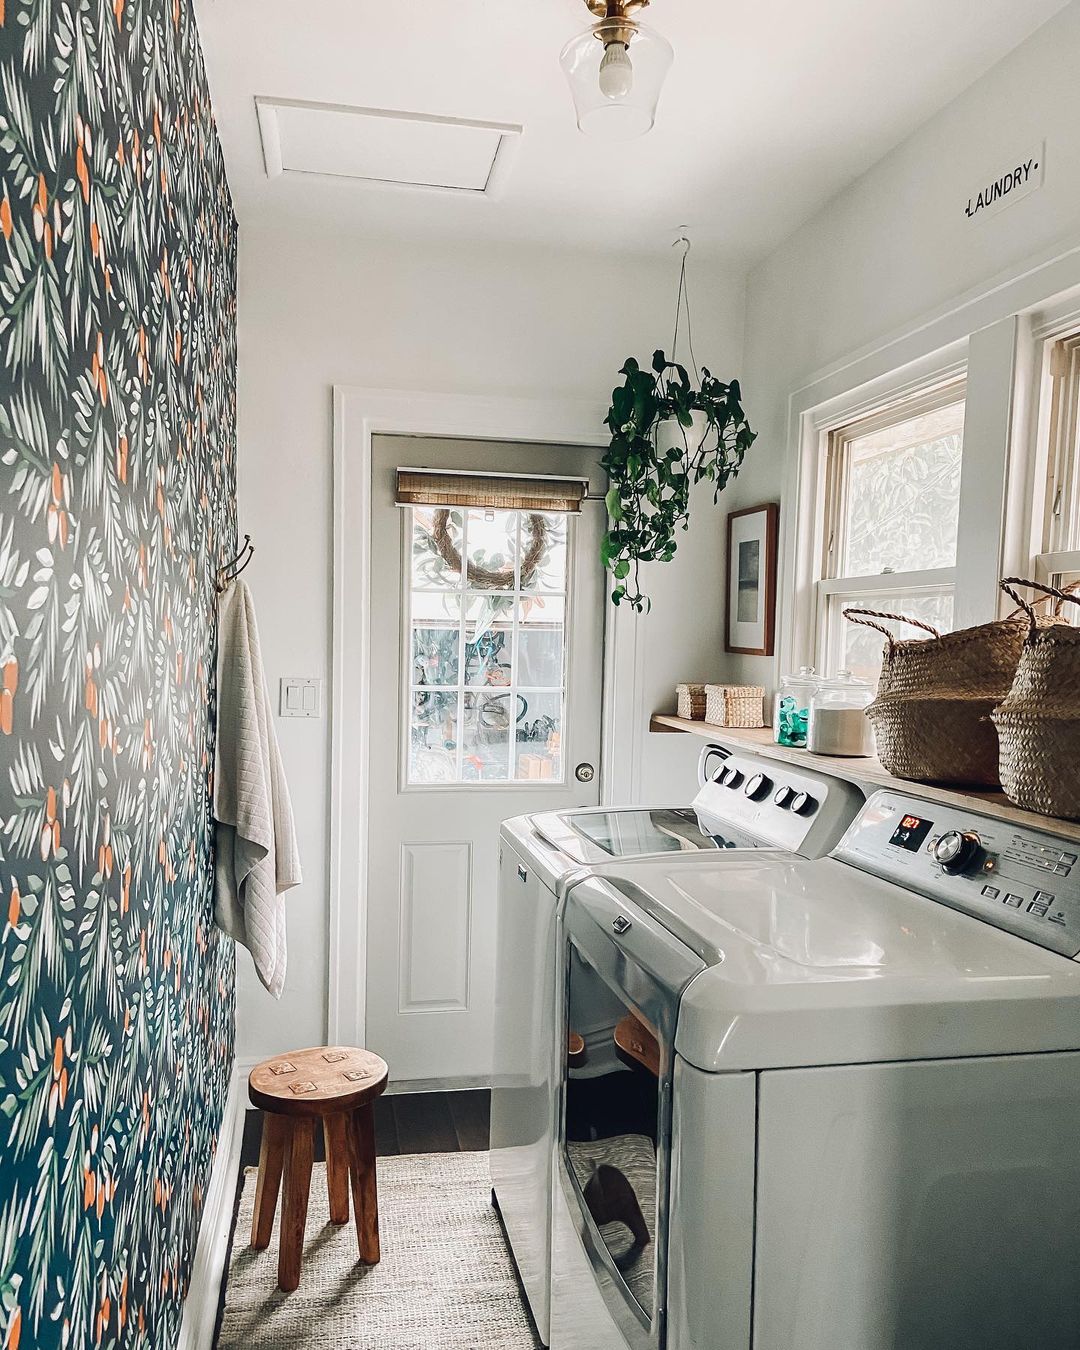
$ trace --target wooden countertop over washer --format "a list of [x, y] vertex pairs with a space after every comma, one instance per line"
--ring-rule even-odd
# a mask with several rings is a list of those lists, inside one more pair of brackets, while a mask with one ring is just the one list
[[649, 729], [653, 733], [686, 733], [736, 749], [747, 750], [776, 761], [811, 768], [854, 783], [868, 795], [877, 790], [888, 789], [979, 812], [1026, 828], [1045, 831], [1080, 843], [1080, 823], [1041, 815], [1017, 808], [1000, 792], [953, 788], [907, 781], [889, 775], [876, 758], [848, 758], [821, 755], [774, 743], [772, 728], [749, 729], [727, 728], [665, 714], [653, 714]]

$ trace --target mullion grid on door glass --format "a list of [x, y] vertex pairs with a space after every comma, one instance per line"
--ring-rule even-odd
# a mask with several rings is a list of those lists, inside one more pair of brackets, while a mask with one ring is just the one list
[[[437, 592], [425, 586], [411, 587], [409, 651], [410, 669], [409, 725], [411, 734], [416, 694], [454, 695], [456, 715], [454, 759], [454, 783], [464, 784], [466, 717], [466, 699], [471, 693], [476, 701], [478, 726], [480, 702], [487, 690], [483, 684], [470, 685], [466, 662], [470, 601], [490, 599], [494, 595], [510, 598], [512, 609], [510, 621], [510, 654], [511, 676], [509, 685], [501, 687], [507, 698], [506, 780], [488, 780], [512, 783], [527, 781], [518, 777], [518, 698], [529, 694], [556, 699], [560, 740], [560, 781], [564, 781], [561, 748], [561, 736], [565, 719], [567, 651], [567, 574], [560, 589], [524, 593], [521, 572], [523, 533], [523, 512], [513, 512], [514, 582], [512, 590], [487, 591], [470, 587], [468, 575], [470, 509], [461, 509], [461, 566], [454, 585]], [[456, 597], [459, 606], [456, 621], [456, 677], [453, 685], [421, 685], [411, 678], [415, 627], [426, 622], [416, 614], [416, 595], [425, 593]], [[524, 685], [520, 678], [521, 643], [523, 602], [561, 599], [564, 611], [558, 627], [561, 654], [559, 682], [554, 686]], [[568, 573], [570, 559], [568, 531], [566, 541], [566, 568]], [[418, 514], [414, 509], [413, 522], [416, 528]]]

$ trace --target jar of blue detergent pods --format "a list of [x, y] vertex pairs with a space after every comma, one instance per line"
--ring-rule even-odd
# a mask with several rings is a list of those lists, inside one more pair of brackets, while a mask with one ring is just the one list
[[782, 677], [776, 700], [774, 719], [774, 739], [777, 744], [792, 747], [806, 747], [810, 705], [813, 695], [823, 682], [816, 674], [813, 668], [804, 666], [795, 674]]

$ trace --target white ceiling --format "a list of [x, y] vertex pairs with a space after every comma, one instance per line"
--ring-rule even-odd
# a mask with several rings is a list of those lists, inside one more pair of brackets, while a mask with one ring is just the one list
[[[689, 223], [695, 249], [746, 262], [766, 254], [807, 217], [1062, 8], [1068, 0], [656, 0], [645, 16], [676, 49], [654, 132], [642, 140], [612, 147], [585, 138], [575, 128], [570, 96], [557, 61], [562, 47], [590, 18], [580, 0], [288, 0], [198, 0], [198, 13], [214, 103], [240, 224], [291, 221], [381, 235], [494, 243], [514, 240], [618, 252], [668, 250], [677, 225]], [[309, 175], [265, 177], [255, 97], [309, 100], [520, 124], [525, 128], [500, 199], [447, 195]]]

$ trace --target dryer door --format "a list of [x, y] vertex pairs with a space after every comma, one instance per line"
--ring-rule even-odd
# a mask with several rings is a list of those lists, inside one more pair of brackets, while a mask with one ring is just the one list
[[563, 924], [566, 1057], [560, 1136], [560, 1173], [579, 1235], [610, 1314], [630, 1347], [652, 1350], [663, 1343], [673, 1047], [680, 992], [705, 964], [663, 928], [603, 882], [592, 878], [571, 890]]

